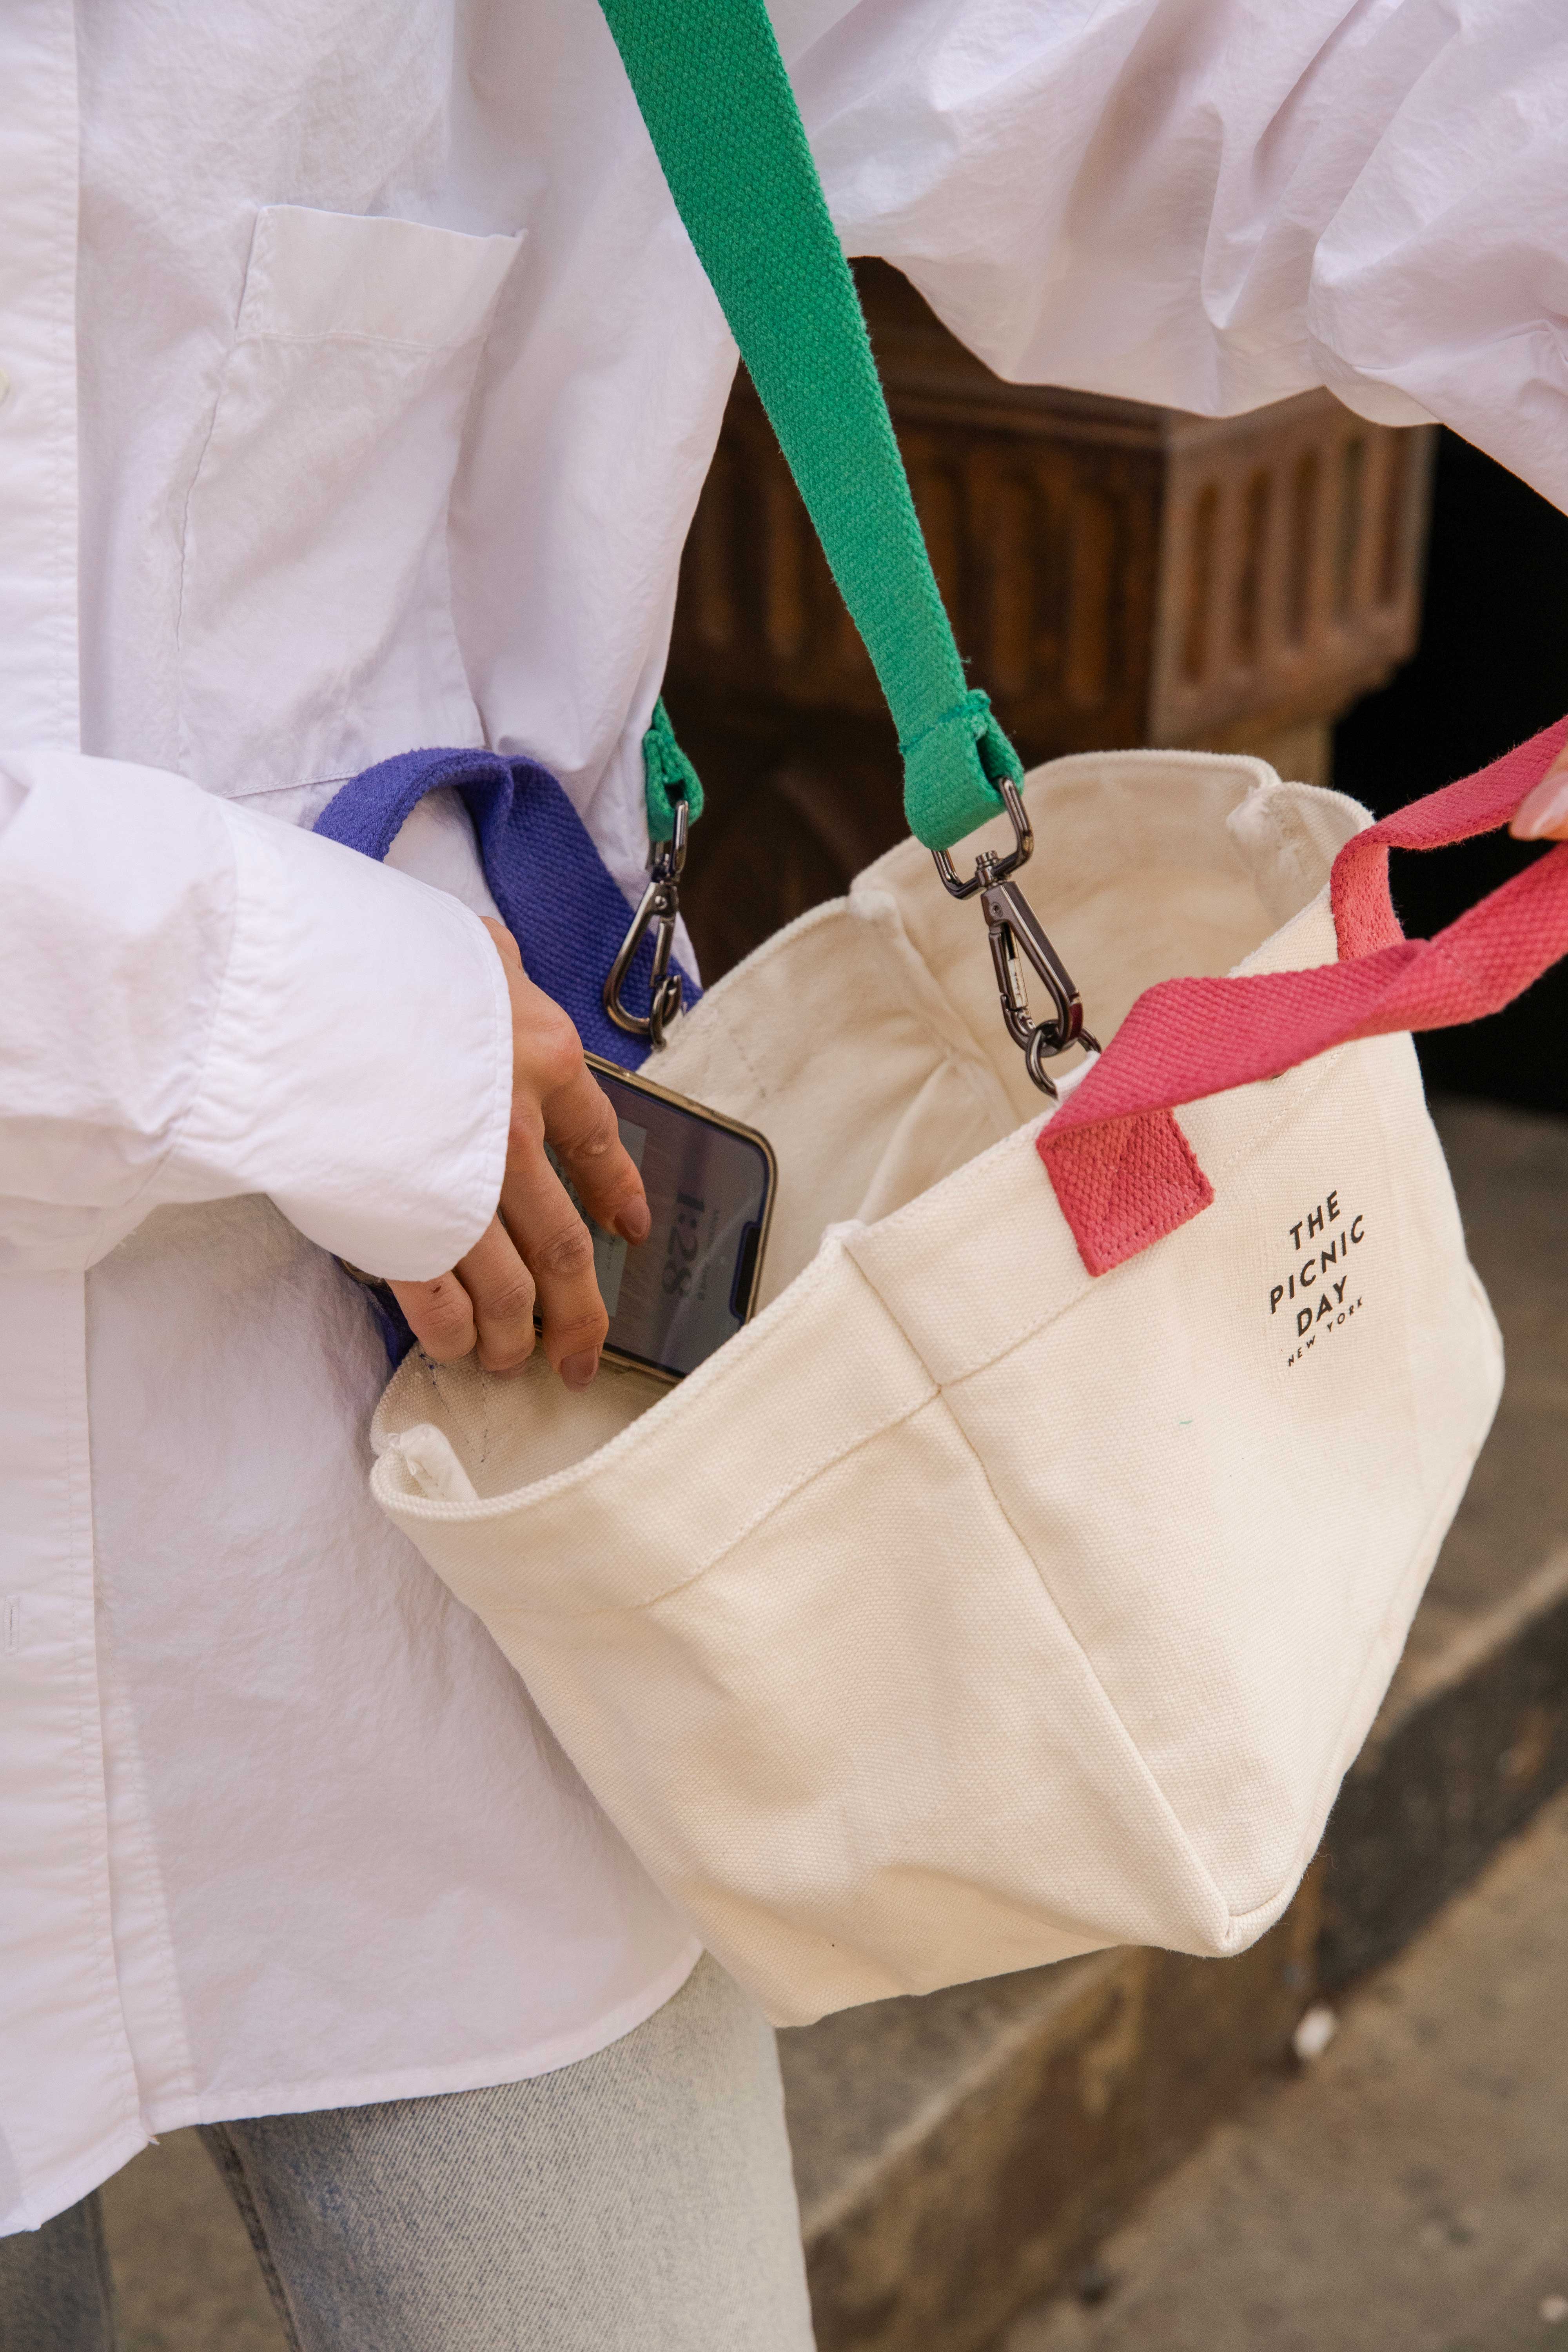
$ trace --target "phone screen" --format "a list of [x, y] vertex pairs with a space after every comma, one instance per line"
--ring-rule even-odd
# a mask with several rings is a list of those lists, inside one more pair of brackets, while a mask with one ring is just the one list
[[761, 1138], [720, 1123], [701, 1111], [647, 1091], [594, 1056], [593, 1072], [616, 1113], [621, 1140], [642, 1176], [652, 1220], [648, 1239], [637, 1249], [591, 1221], [597, 1282], [610, 1319], [605, 1347], [620, 1356], [678, 1378], [694, 1370], [747, 1320], [755, 1289], [773, 1181], [772, 1158]]

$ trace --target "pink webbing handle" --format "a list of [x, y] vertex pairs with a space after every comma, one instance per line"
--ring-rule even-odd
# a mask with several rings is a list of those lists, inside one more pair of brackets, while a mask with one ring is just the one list
[[1186, 1223], [1212, 1202], [1214, 1192], [1172, 1113], [1176, 1106], [1280, 1074], [1350, 1040], [1466, 1023], [1500, 1010], [1568, 950], [1568, 843], [1542, 856], [1429, 941], [1404, 937], [1388, 889], [1388, 850], [1442, 847], [1505, 825], [1568, 739], [1566, 718], [1473, 775], [1415, 803], [1349, 841], [1334, 862], [1331, 891], [1340, 961], [1307, 971], [1241, 977], [1178, 979], [1152, 987], [1138, 999], [1103, 1056], [1041, 1131], [1037, 1145], [1087, 1268], [1098, 1276]]

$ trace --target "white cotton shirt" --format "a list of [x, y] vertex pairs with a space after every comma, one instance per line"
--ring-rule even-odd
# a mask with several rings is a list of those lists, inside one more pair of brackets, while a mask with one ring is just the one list
[[[0, 42], [0, 2230], [36, 2226], [175, 2125], [499, 2083], [573, 2061], [648, 2015], [690, 1968], [694, 1942], [593, 1805], [491, 1644], [368, 1502], [366, 1425], [385, 1367], [363, 1305], [331, 1255], [408, 1277], [449, 1266], [494, 1211], [508, 1116], [509, 1015], [466, 819], [448, 803], [411, 824], [386, 870], [307, 831], [341, 777], [421, 742], [525, 751], [560, 775], [628, 894], [646, 856], [639, 750], [663, 667], [681, 543], [719, 429], [734, 349], [668, 200], [594, 0], [250, 0], [177, 12], [138, 0], [6, 0]], [[894, 260], [1002, 373], [1215, 411], [1327, 383], [1370, 417], [1442, 417], [1568, 506], [1563, 320], [1568, 313], [1568, 18], [1541, 0], [780, 0], [774, 15], [846, 244]]]

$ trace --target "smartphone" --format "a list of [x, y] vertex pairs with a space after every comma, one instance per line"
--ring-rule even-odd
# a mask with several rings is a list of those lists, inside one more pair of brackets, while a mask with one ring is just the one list
[[616, 1113], [622, 1142], [642, 1176], [652, 1220], [648, 1239], [636, 1249], [590, 1219], [596, 1278], [610, 1319], [604, 1357], [673, 1383], [693, 1370], [748, 1321], [756, 1299], [776, 1183], [776, 1163], [770, 1143], [758, 1132], [590, 1054], [585, 1059]]

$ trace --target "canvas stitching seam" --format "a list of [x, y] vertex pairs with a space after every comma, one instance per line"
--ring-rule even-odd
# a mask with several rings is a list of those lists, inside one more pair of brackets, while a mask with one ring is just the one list
[[1169, 1827], [1200, 1882], [1208, 1889], [1227, 1921], [1235, 1916], [1216, 1880], [1191, 1842], [1190, 1836], [1106, 1686], [1086, 1647], [1040, 1570], [1030, 1547], [1026, 1543], [996, 1490], [987, 1466], [949, 1404], [945, 1389], [940, 1391], [950, 1425], [971, 1457], [1000, 1516], [1030, 1568], [1040, 1591], [1083, 1664], [1084, 1670], [1121, 1736], [1150, 1792], [1155, 1797]]

